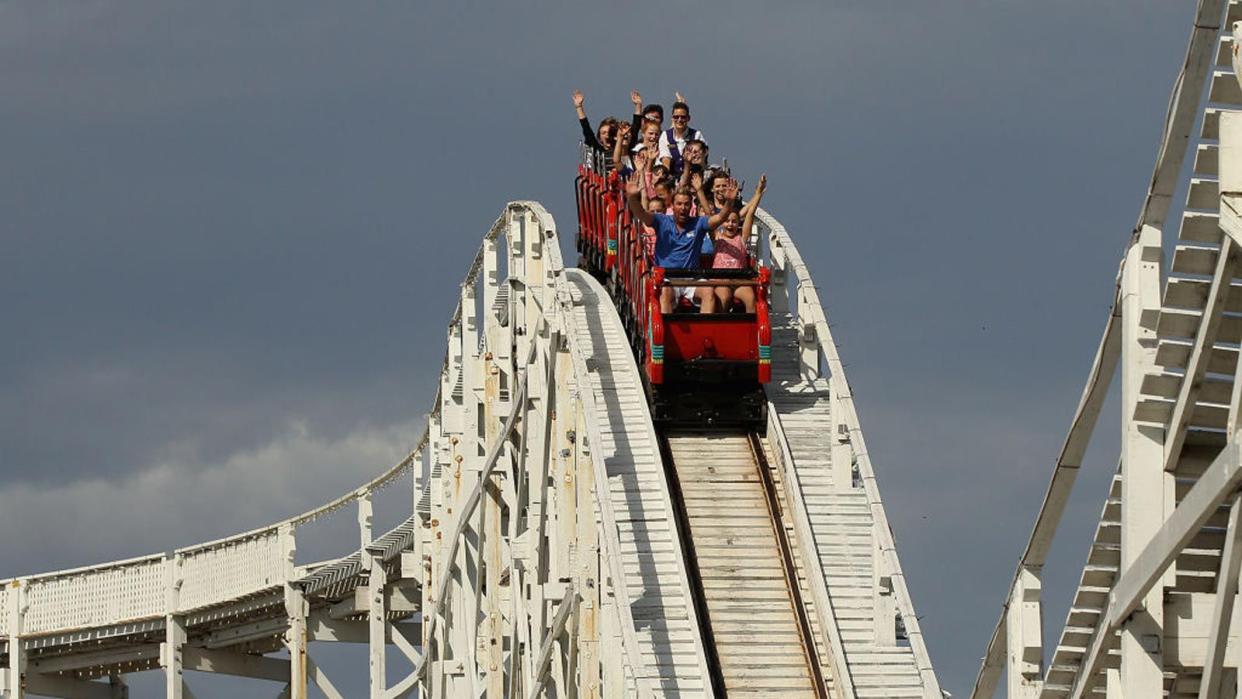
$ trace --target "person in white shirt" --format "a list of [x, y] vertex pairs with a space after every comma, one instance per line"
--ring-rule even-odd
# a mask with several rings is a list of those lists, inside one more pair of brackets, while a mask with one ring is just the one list
[[706, 141], [701, 131], [689, 126], [691, 117], [688, 105], [683, 101], [678, 101], [673, 104], [671, 111], [672, 128], [661, 132], [659, 143], [659, 156], [661, 160], [675, 177], [680, 176], [683, 168], [685, 147], [688, 141], [693, 140]]

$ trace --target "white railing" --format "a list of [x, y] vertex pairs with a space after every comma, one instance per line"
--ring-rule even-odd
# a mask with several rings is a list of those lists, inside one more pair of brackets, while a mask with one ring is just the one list
[[26, 609], [22, 617], [22, 633], [26, 635], [109, 625], [159, 616], [164, 613], [167, 560], [162, 554], [88, 568], [65, 571], [36, 576], [24, 580]]
[[892, 580], [894, 596], [927, 693], [939, 697], [940, 690], [898, 558], [891, 529], [885, 514], [873, 468], [841, 360], [832, 336], [827, 318], [808, 268], [784, 227], [761, 208], [757, 213], [760, 236], [759, 245], [762, 258], [773, 270], [772, 293], [773, 315], [787, 310], [795, 321], [799, 337], [801, 373], [805, 378], [828, 378], [832, 399], [834, 425], [843, 426], [849, 436], [855, 463], [872, 515], [872, 524], [880, 555], [875, 564]]
[[176, 554], [176, 562], [181, 583], [177, 613], [220, 604], [280, 586], [283, 582], [284, 565], [279, 530], [269, 528], [258, 535], [180, 550]]

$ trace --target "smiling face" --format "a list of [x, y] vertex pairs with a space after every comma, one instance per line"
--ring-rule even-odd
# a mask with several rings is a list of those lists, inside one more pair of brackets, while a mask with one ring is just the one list
[[699, 165], [703, 164], [705, 157], [705, 153], [701, 143], [695, 141], [687, 144], [685, 151], [684, 158], [687, 162]]
[[733, 238], [740, 234], [741, 227], [741, 220], [738, 213], [735, 211], [730, 213], [718, 230], [727, 238]]
[[645, 121], [642, 134], [644, 146], [654, 147], [658, 146], [658, 141], [660, 132], [660, 128], [659, 124], [651, 121]]
[[688, 109], [681, 107], [677, 107], [673, 109], [671, 118], [674, 129], [683, 130], [688, 126], [690, 119], [690, 115]]
[[728, 186], [727, 178], [722, 176], [714, 178], [712, 186], [712, 192], [714, 199], [717, 204], [723, 204], [726, 200], [725, 192]]

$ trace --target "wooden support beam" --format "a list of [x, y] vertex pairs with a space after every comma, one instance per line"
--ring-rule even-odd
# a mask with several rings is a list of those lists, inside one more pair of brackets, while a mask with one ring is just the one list
[[180, 608], [179, 593], [183, 580], [180, 570], [182, 558], [176, 554], [167, 559], [165, 566], [166, 571], [165, 592], [165, 638], [162, 648], [161, 663], [164, 669], [165, 699], [184, 699], [184, 683], [182, 661], [182, 654], [187, 635], [184, 617], [176, 613]]
[[282, 589], [286, 616], [283, 643], [289, 655], [289, 671], [286, 677], [289, 683], [290, 699], [308, 699], [306, 663], [307, 657], [307, 628], [306, 619], [309, 606], [301, 588], [293, 584], [296, 577], [296, 533], [293, 525], [282, 525], [278, 535], [283, 558], [282, 563], [284, 583]]
[[1071, 697], [1075, 699], [1082, 697], [1100, 668], [1105, 644], [1119, 626], [1139, 605], [1146, 594], [1222, 503], [1237, 491], [1242, 482], [1242, 452], [1236, 440], [1227, 444], [1174, 511], [1156, 535], [1119, 578], [1110, 595], [1110, 603], [1102, 616], [1080, 670]]
[[387, 619], [385, 600], [386, 572], [383, 563], [383, 550], [369, 548], [363, 551], [363, 556], [370, 559], [369, 572], [368, 642], [370, 699], [384, 699], [386, 688], [386, 649], [387, 635], [386, 631]]
[[1042, 588], [1041, 571], [1037, 569], [1025, 568], [1015, 589], [1011, 592], [1012, 598], [1009, 602], [1006, 622], [1009, 663], [1007, 675], [1009, 699], [1033, 699], [1039, 696], [1042, 686], [1043, 657], [1041, 599]]
[[31, 694], [62, 699], [114, 699], [112, 686], [107, 683], [74, 679], [67, 677], [34, 673], [29, 673], [26, 678], [26, 688]]
[[153, 644], [148, 644], [66, 655], [54, 656], [28, 662], [27, 671], [31, 673], [37, 672], [49, 675], [80, 670], [93, 667], [108, 666], [145, 661], [158, 661], [163, 657], [162, 653], [164, 644]]
[[21, 699], [25, 696], [23, 677], [27, 670], [27, 655], [22, 642], [22, 635], [24, 628], [27, 583], [21, 579], [9, 583], [10, 588], [6, 596], [7, 609], [1, 611], [7, 615], [8, 627], [8, 646], [9, 666], [5, 675], [5, 699]]
[[[328, 608], [328, 617], [336, 621], [367, 614], [371, 604], [370, 585], [359, 585], [352, 593], [339, 602]], [[389, 613], [413, 614], [422, 610], [417, 587], [409, 585], [389, 584], [385, 594], [385, 605]]]
[[183, 652], [183, 664], [185, 669], [203, 672], [279, 682], [287, 682], [290, 675], [290, 661], [288, 660], [244, 653], [212, 650], [187, 646]]
[[1230, 626], [1239, 582], [1238, 578], [1242, 563], [1242, 497], [1235, 497], [1231, 507], [1226, 538], [1222, 551], [1221, 565], [1217, 577], [1216, 591], [1207, 647], [1207, 657], [1203, 666], [1203, 676], [1200, 683], [1199, 699], [1216, 699], [1221, 696], [1224, 657], [1230, 631]]
[[[1156, 330], [1160, 311], [1161, 231], [1146, 225], [1139, 233], [1136, 244], [1129, 248], [1121, 277], [1122, 342], [1121, 391], [1122, 422], [1121, 427], [1121, 570], [1133, 562], [1159, 529], [1167, 514], [1165, 499], [1166, 480], [1172, 477], [1165, 471], [1165, 431], [1162, 427], [1138, 422], [1132, 418], [1141, 398], [1143, 380], [1154, 371], [1158, 339]], [[1130, 699], [1161, 699], [1163, 664], [1159, 639], [1163, 632], [1163, 612], [1160, 589], [1150, 591], [1139, 611], [1124, 622], [1119, 645], [1121, 654], [1120, 691]]]

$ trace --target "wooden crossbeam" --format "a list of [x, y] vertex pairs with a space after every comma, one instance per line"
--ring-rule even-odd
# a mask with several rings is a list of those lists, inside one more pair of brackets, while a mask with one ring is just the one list
[[64, 699], [111, 699], [114, 695], [110, 684], [98, 682], [73, 679], [68, 677], [30, 673], [25, 676], [25, 688], [30, 693], [44, 696], [57, 697]]
[[188, 646], [183, 648], [182, 662], [184, 669], [280, 682], [287, 682], [290, 677], [290, 664], [289, 660], [227, 651], [218, 651]]

